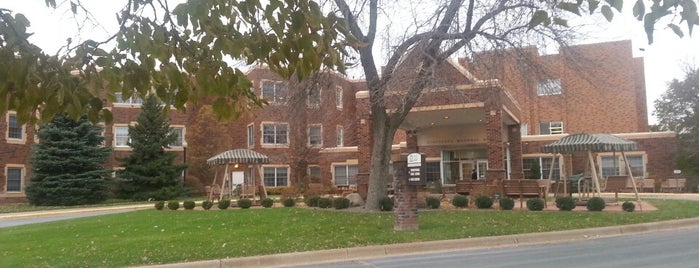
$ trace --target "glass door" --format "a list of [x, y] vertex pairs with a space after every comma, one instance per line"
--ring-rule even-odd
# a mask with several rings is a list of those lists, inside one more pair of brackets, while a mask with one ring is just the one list
[[461, 180], [471, 180], [472, 178], [472, 173], [475, 167], [473, 161], [461, 161], [460, 164], [460, 176]]

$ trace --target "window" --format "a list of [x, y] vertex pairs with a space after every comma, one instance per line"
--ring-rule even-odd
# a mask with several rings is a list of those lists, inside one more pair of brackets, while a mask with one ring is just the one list
[[344, 145], [344, 139], [343, 135], [344, 135], [343, 127], [341, 126], [337, 126], [337, 142], [336, 140], [337, 147], [343, 147]]
[[344, 108], [343, 107], [343, 90], [341, 87], [337, 87], [335, 91], [336, 107], [340, 109]]
[[126, 99], [123, 98], [123, 94], [120, 92], [114, 93], [115, 95], [115, 103], [120, 104], [141, 104], [144, 102], [143, 101], [140, 97], [136, 96], [130, 97]]
[[309, 166], [308, 169], [308, 175], [311, 183], [318, 183], [320, 182], [321, 174], [321, 170], [320, 166]]
[[308, 145], [312, 147], [321, 147], [322, 145], [322, 126], [320, 125], [312, 125], [308, 127]]
[[129, 137], [129, 130], [128, 126], [115, 126], [114, 129], [114, 147], [128, 147]]
[[564, 133], [563, 126], [563, 122], [559, 121], [555, 121], [551, 122], [544, 122], [540, 123], [540, 135], [558, 134], [562, 134]]
[[[525, 178], [534, 179], [547, 179], [549, 175], [551, 169], [551, 165], [552, 157], [530, 157], [528, 158], [523, 158], [523, 170]], [[551, 179], [555, 180], [559, 180], [561, 175], [560, 172], [560, 159], [557, 159], [555, 164], [553, 168], [553, 174]], [[537, 178], [535, 171], [538, 167], [539, 173]]]
[[247, 127], [247, 143], [249, 147], [255, 146], [254, 145], [254, 124], [249, 124]]
[[425, 171], [425, 177], [427, 182], [430, 183], [437, 183], [441, 181], [441, 179], [440, 162], [426, 162]]
[[177, 139], [169, 146], [176, 147], [182, 147], [184, 143], [184, 127], [171, 127], [170, 130], [173, 134], [174, 132], [177, 137]]
[[542, 81], [538, 83], [537, 90], [537, 95], [540, 96], [557, 95], [561, 94], [561, 80], [559, 79], [548, 79]]
[[272, 123], [268, 124], [262, 124], [263, 134], [263, 138], [262, 143], [265, 145], [287, 145], [288, 137], [288, 125], [280, 123]]
[[[623, 157], [619, 155], [614, 156], [613, 155], [609, 156], [604, 156], [600, 157], [600, 162], [602, 174], [603, 177], [623, 175], [628, 175], [626, 171], [626, 167], [623, 161]], [[645, 167], [644, 162], [643, 155], [627, 155], [627, 160], [628, 160], [631, 171], [634, 178], [641, 178], [645, 176]]]
[[286, 98], [285, 83], [281, 82], [264, 81], [262, 87], [262, 98], [265, 99], [270, 103], [284, 103]]
[[352, 185], [356, 185], [356, 176], [358, 172], [358, 168], [357, 165], [335, 165], [334, 168], [333, 177], [334, 185], [339, 186]]
[[270, 187], [279, 187], [288, 186], [288, 167], [263, 167], [263, 178], [265, 186]]
[[313, 86], [312, 86], [308, 88], [308, 92], [307, 105], [311, 107], [319, 107], [321, 98], [320, 94], [320, 90], [317, 83], [314, 83]]
[[528, 124], [524, 123], [523, 122], [520, 126], [520, 130], [521, 136], [527, 136], [528, 134]]
[[24, 139], [24, 125], [20, 125], [19, 122], [18, 118], [16, 113], [9, 113], [8, 111], [7, 116], [7, 139], [10, 140], [18, 140], [23, 141]]
[[23, 176], [23, 167], [7, 167], [6, 170], [7, 178], [6, 191], [9, 192], [21, 192], [22, 190]]

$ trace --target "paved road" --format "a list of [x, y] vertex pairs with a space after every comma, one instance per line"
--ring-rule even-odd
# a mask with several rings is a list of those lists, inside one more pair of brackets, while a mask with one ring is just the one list
[[536, 268], [547, 267], [585, 268], [592, 267], [699, 267], [699, 226], [687, 229], [630, 235], [564, 243], [533, 245], [488, 249], [480, 249], [447, 253], [416, 255], [368, 260], [364, 260], [307, 266], [295, 266], [308, 268], [315, 267], [332, 267], [339, 268], [362, 267], [414, 267], [418, 268], [433, 267], [477, 267], [481, 268], [500, 267]]
[[136, 205], [110, 206], [100, 207], [80, 208], [38, 211], [15, 213], [8, 213], [0, 214], [0, 228], [47, 222], [72, 219], [127, 212], [133, 211], [141, 209], [152, 208], [152, 204], [140, 204]]

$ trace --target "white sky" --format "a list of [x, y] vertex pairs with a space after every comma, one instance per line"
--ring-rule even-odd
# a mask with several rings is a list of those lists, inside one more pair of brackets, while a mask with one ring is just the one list
[[[690, 38], [685, 32], [685, 37], [680, 39], [670, 30], [661, 25], [656, 25], [655, 40], [652, 45], [648, 45], [645, 33], [642, 28], [642, 24], [630, 16], [630, 12], [625, 12], [624, 16], [616, 15], [613, 24], [601, 23], [609, 27], [591, 34], [596, 36], [586, 43], [628, 39], [633, 41], [634, 56], [644, 58], [648, 109], [650, 124], [656, 123], [656, 119], [652, 117], [653, 107], [653, 102], [665, 91], [667, 83], [674, 78], [683, 79], [684, 75], [684, 66], [688, 65], [699, 66], [699, 27], [695, 27], [695, 34]], [[67, 2], [62, 3], [63, 7], [55, 11], [46, 7], [43, 0], [0, 0], [0, 8], [10, 9], [17, 13], [21, 13], [28, 17], [32, 24], [28, 31], [34, 32], [31, 41], [43, 48], [48, 54], [55, 54], [61, 46], [65, 45], [67, 37], [77, 42], [80, 38], [75, 36], [77, 24], [69, 10], [69, 6]], [[82, 28], [82, 36], [99, 40], [108, 35], [107, 29], [114, 29], [116, 25], [116, 18], [115, 13], [120, 7], [121, 1], [109, 1], [101, 0], [89, 1], [82, 0], [83, 4], [104, 24], [100, 27], [89, 25]], [[629, 3], [626, 8], [631, 8]], [[62, 0], [56, 0], [61, 4]]]

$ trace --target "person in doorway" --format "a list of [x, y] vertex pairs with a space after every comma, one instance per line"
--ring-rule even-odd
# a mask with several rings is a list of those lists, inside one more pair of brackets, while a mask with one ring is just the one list
[[478, 178], [477, 174], [476, 169], [473, 169], [471, 175], [471, 179], [473, 180], [477, 180]]

